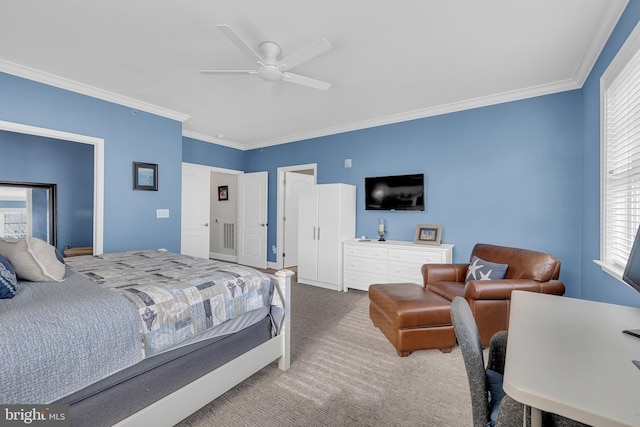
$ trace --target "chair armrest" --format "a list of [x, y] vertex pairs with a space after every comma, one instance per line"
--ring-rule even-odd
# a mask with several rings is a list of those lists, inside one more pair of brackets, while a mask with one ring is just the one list
[[425, 286], [430, 283], [443, 281], [450, 282], [464, 282], [469, 264], [424, 264], [421, 268], [423, 279], [423, 285]]
[[503, 300], [510, 299], [512, 291], [517, 290], [521, 290], [540, 293], [540, 283], [534, 280], [526, 279], [502, 279], [500, 280], [484, 280], [470, 281], [466, 283], [464, 295], [465, 299], [480, 300]]

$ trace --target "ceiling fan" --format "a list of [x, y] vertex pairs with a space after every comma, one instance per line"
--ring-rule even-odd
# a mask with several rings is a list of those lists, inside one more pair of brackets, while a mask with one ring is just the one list
[[318, 80], [288, 72], [288, 70], [330, 49], [331, 45], [326, 39], [322, 39], [280, 60], [277, 59], [281, 51], [280, 47], [277, 43], [268, 41], [261, 43], [259, 47], [262, 54], [258, 53], [228, 25], [221, 23], [218, 27], [232, 43], [258, 64], [258, 69], [254, 70], [197, 70], [202, 74], [243, 74], [256, 75], [266, 81], [276, 81], [280, 80], [327, 91], [332, 84]]

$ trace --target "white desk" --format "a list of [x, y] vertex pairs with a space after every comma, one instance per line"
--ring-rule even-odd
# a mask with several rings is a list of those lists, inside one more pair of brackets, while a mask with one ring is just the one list
[[551, 412], [595, 426], [640, 426], [640, 370], [632, 363], [632, 359], [640, 359], [640, 339], [621, 333], [622, 329], [640, 329], [640, 308], [635, 308], [515, 290], [512, 295], [504, 383], [504, 391], [514, 399], [532, 408], [532, 423], [539, 420], [541, 411]]

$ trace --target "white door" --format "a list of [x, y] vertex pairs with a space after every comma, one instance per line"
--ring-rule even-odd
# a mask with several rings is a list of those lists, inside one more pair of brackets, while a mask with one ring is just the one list
[[267, 215], [268, 193], [268, 172], [256, 172], [238, 175], [238, 227], [239, 231], [238, 240], [238, 263], [241, 264], [263, 269], [267, 268]]
[[308, 191], [315, 184], [315, 179], [313, 175], [304, 174], [287, 171], [285, 174], [284, 223], [284, 247], [282, 248], [284, 255], [284, 268], [298, 265], [298, 235], [299, 229], [298, 210], [299, 196], [300, 192]]
[[181, 224], [181, 253], [187, 255], [208, 259], [209, 257], [209, 237], [210, 199], [210, 171], [205, 168], [183, 163], [182, 168], [182, 201]]
[[299, 194], [299, 214], [298, 223], [299, 227], [298, 240], [298, 281], [310, 280], [315, 281], [317, 278], [317, 257], [318, 253], [317, 240], [318, 226], [317, 228], [318, 214], [317, 185], [308, 190]]

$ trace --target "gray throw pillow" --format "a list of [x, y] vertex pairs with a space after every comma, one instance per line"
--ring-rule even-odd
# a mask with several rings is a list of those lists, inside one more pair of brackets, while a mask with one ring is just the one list
[[65, 274], [65, 264], [59, 261], [56, 255], [56, 249], [43, 240], [33, 237], [25, 237], [18, 240], [14, 240], [0, 239], [0, 256], [4, 257], [13, 265], [17, 278], [23, 280], [44, 282], [53, 281], [62, 281]]
[[507, 264], [500, 264], [486, 261], [476, 256], [473, 256], [466, 275], [465, 282], [477, 280], [498, 280], [503, 279], [506, 273], [508, 266]]

